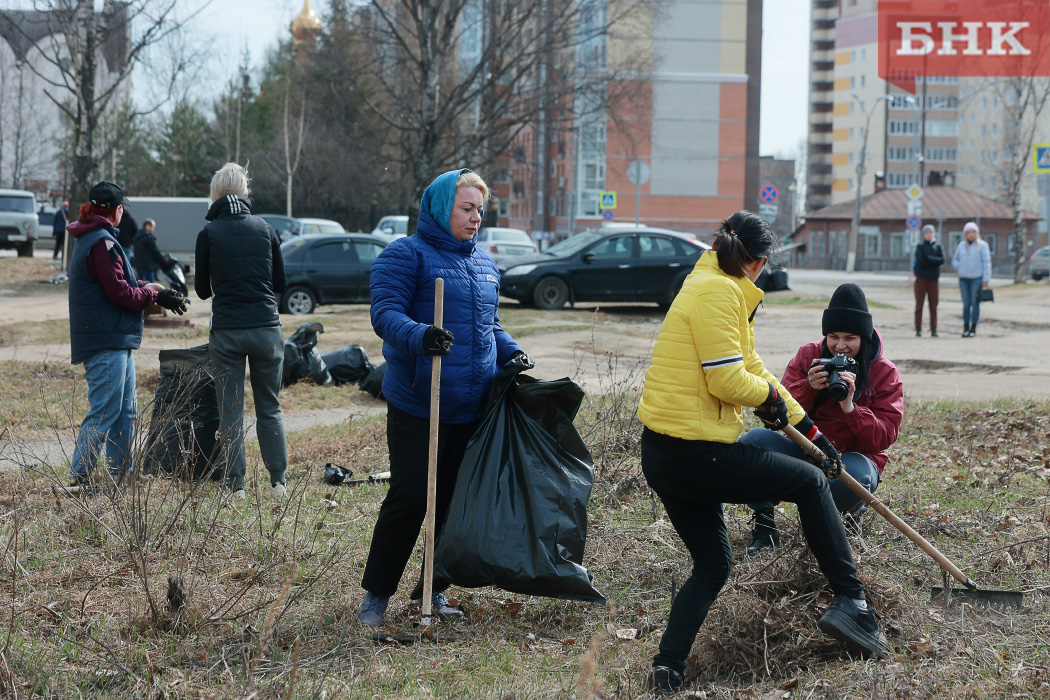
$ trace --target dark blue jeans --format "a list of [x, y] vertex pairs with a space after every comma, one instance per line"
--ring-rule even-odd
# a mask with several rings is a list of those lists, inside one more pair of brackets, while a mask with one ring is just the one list
[[721, 503], [746, 503], [764, 501], [787, 501], [796, 503], [805, 537], [834, 594], [863, 599], [866, 591], [857, 573], [842, 522], [833, 502], [827, 478], [818, 468], [804, 461], [746, 444], [682, 440], [644, 429], [641, 441], [641, 462], [645, 478], [664, 504], [668, 517], [694, 560], [691, 576], [684, 582], [671, 607], [667, 629], [662, 638], [653, 666], [666, 666], [683, 673], [686, 658], [710, 606], [728, 578], [733, 559]]
[[965, 326], [974, 325], [978, 324], [980, 312], [980, 307], [978, 298], [979, 292], [982, 286], [982, 277], [971, 278], [959, 277], [959, 283], [960, 293], [962, 298], [963, 308], [963, 318]]
[[[784, 434], [763, 428], [757, 428], [750, 431], [740, 438], [739, 442], [759, 447], [804, 460], [805, 454], [800, 447]], [[852, 452], [841, 453], [841, 458], [846, 472], [873, 494], [879, 485], [879, 473], [873, 462], [863, 454]], [[836, 507], [840, 513], [861, 514], [867, 509], [867, 505], [839, 479], [830, 483], [831, 492]], [[748, 503], [753, 510], [766, 510], [774, 508], [776, 503], [772, 502]]]

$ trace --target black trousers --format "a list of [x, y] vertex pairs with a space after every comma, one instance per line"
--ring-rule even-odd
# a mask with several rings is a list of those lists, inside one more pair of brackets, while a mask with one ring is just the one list
[[709, 608], [728, 578], [733, 559], [721, 503], [744, 503], [764, 501], [796, 503], [805, 537], [833, 592], [861, 600], [865, 595], [863, 583], [859, 580], [848, 542], [825, 475], [808, 462], [747, 444], [683, 440], [644, 429], [641, 441], [642, 468], [646, 479], [664, 504], [670, 521], [692, 556], [694, 569], [675, 598], [654, 664], [683, 672], [687, 656]]
[[[387, 431], [391, 477], [389, 491], [382, 504], [375, 526], [361, 586], [376, 595], [389, 596], [395, 593], [425, 519], [428, 463], [429, 459], [429, 419], [416, 417], [388, 404]], [[439, 424], [437, 478], [436, 524], [435, 533], [439, 534], [444, 523], [465, 449], [477, 426], [477, 422], [460, 424]]]

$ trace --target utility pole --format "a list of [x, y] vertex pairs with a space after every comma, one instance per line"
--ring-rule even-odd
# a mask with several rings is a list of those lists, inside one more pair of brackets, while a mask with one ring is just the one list
[[[879, 101], [889, 99], [889, 95], [879, 95], [867, 111], [861, 152], [856, 169], [856, 195], [855, 210], [851, 228], [847, 251], [846, 272], [852, 274], [855, 270], [857, 248], [859, 236], [859, 228], [861, 216], [862, 194], [862, 182], [866, 169], [866, 151], [871, 119], [878, 106]], [[861, 102], [855, 93], [852, 97], [861, 107]]]

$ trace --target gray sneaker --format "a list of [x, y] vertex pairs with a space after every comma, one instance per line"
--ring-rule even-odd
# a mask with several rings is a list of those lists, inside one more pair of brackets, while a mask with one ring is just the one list
[[432, 613], [437, 616], [441, 621], [456, 621], [464, 616], [463, 610], [451, 604], [443, 591], [432, 593]]
[[367, 591], [359, 607], [358, 619], [361, 623], [370, 627], [377, 628], [383, 624], [385, 614], [389, 601], [389, 596], [379, 596]]

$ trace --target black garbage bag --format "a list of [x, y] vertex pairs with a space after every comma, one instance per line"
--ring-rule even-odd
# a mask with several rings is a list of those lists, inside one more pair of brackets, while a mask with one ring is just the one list
[[322, 354], [321, 358], [331, 376], [332, 381], [336, 385], [358, 382], [366, 377], [374, 368], [370, 361], [366, 352], [361, 345], [350, 345]]
[[765, 267], [755, 282], [755, 286], [766, 292], [789, 291], [788, 272], [782, 269], [772, 269]]
[[148, 473], [159, 470], [172, 473], [183, 479], [221, 478], [221, 473], [212, 469], [212, 460], [219, 423], [219, 415], [213, 371], [210, 361], [208, 344], [186, 349], [160, 350], [159, 355], [161, 376], [155, 395], [143, 461], [143, 469]]
[[466, 450], [447, 517], [435, 549], [435, 591], [450, 583], [466, 587], [497, 586], [510, 592], [566, 599], [604, 602], [604, 597], [593, 587], [590, 574], [582, 565], [588, 520], [586, 508], [593, 482], [593, 460], [572, 422], [583, 399], [583, 390], [571, 380], [541, 381], [521, 374], [521, 364], [509, 362], [494, 382], [487, 411]]
[[307, 378], [318, 384], [325, 385], [331, 383], [332, 379], [319, 352], [316, 347], [318, 341], [317, 335], [324, 332], [323, 325], [319, 322], [303, 323], [294, 334], [284, 341], [284, 356], [282, 385], [287, 386], [297, 382], [302, 379]]
[[382, 386], [387, 366], [386, 361], [372, 368], [368, 374], [360, 381], [358, 385], [361, 390], [367, 392], [377, 399], [383, 399]]
[[184, 296], [188, 296], [188, 288], [184, 272], [180, 261], [175, 256], [168, 256], [167, 266], [161, 270], [164, 277], [168, 279], [170, 288], [178, 292]]

